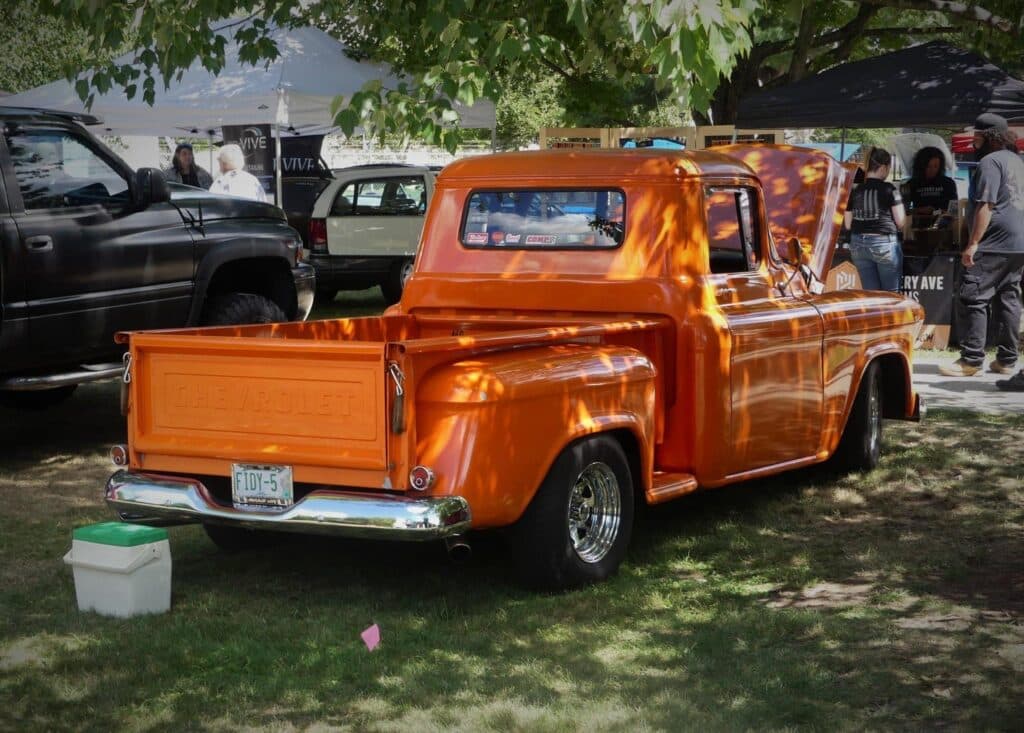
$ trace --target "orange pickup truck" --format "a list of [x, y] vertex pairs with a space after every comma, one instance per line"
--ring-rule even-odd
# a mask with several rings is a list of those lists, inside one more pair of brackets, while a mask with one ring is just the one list
[[636, 507], [832, 459], [848, 469], [870, 469], [878, 462], [883, 418], [918, 419], [920, 406], [911, 381], [912, 342], [923, 315], [920, 305], [893, 294], [857, 291], [822, 293], [852, 175], [826, 154], [791, 147], [729, 146], [709, 153], [654, 150], [514, 153], [458, 161], [440, 173], [414, 271], [400, 302], [381, 317], [128, 333], [123, 402], [130, 440], [112, 452], [119, 469], [106, 484], [106, 500], [125, 521], [154, 524], [201, 522], [215, 543], [229, 549], [265, 542], [277, 530], [403, 540], [445, 540], [452, 552], [467, 552], [467, 531], [504, 528], [527, 580], [553, 588], [604, 579], [618, 569], [630, 540]]

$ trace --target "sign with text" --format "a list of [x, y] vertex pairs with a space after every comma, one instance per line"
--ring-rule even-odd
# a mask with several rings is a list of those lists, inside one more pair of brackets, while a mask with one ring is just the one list
[[240, 146], [245, 156], [246, 170], [257, 177], [274, 176], [274, 161], [275, 153], [271, 125], [267, 124], [261, 125], [225, 126], [222, 129], [225, 143], [233, 143]]
[[282, 174], [283, 178], [316, 176], [321, 170], [320, 158], [324, 135], [309, 135], [307, 136], [296, 136], [282, 137]]
[[957, 257], [940, 255], [929, 257], [905, 256], [901, 289], [903, 295], [918, 301], [924, 307], [925, 313], [924, 324], [917, 338], [916, 347], [942, 349], [948, 346], [952, 321], [956, 286], [957, 264]]

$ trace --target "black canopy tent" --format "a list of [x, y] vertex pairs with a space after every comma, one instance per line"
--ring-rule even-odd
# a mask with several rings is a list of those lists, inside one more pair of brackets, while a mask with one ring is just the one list
[[737, 128], [796, 127], [870, 128], [875, 127], [960, 127], [970, 124], [982, 112], [994, 112], [1013, 122], [1024, 122], [1024, 81], [1013, 78], [980, 55], [937, 41], [863, 60], [841, 65], [787, 86], [759, 92], [740, 100], [736, 122]]
[[[736, 123], [737, 128], [776, 127], [803, 128], [821, 127], [842, 128], [844, 144], [846, 128], [899, 127], [963, 127], [971, 124], [981, 112], [996, 112], [1011, 122], [1024, 123], [1024, 81], [1015, 79], [979, 55], [938, 41], [879, 56], [842, 65], [782, 88], [764, 90], [740, 100]], [[936, 252], [931, 256], [904, 258], [904, 274], [914, 282], [930, 282], [932, 289], [907, 292], [925, 306], [925, 326], [918, 338], [934, 348], [944, 348], [951, 336], [953, 291], [960, 259], [956, 252]]]

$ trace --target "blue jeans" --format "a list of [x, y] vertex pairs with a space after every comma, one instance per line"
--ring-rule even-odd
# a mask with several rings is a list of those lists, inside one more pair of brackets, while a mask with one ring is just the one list
[[902, 251], [895, 235], [852, 234], [850, 242], [851, 258], [858, 271], [861, 281], [861, 287], [866, 290], [879, 290], [899, 292], [902, 279]]

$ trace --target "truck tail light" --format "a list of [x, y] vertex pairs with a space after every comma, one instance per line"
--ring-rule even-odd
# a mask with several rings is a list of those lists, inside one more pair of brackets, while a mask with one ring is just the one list
[[128, 453], [127, 446], [120, 444], [113, 446], [110, 450], [110, 458], [113, 465], [120, 467], [128, 465]]
[[310, 251], [313, 253], [321, 253], [326, 254], [328, 251], [326, 219], [311, 219], [309, 226], [309, 237]]
[[433, 471], [429, 468], [418, 465], [411, 470], [409, 478], [411, 489], [418, 491], [425, 491], [432, 487], [435, 481], [436, 477]]

